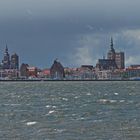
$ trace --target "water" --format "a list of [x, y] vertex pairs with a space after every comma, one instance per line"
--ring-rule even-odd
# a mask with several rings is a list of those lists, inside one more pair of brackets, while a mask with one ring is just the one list
[[140, 82], [124, 82], [126, 81], [118, 82], [100, 82], [94, 81], [92, 82], [4, 82], [0, 82], [0, 140], [139, 140], [140, 138]]

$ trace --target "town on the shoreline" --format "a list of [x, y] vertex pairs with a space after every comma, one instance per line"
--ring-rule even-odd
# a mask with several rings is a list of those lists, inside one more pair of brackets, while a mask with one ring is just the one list
[[73, 68], [65, 67], [62, 65], [58, 59], [55, 59], [51, 67], [50, 68], [42, 69], [38, 68], [34, 66], [29, 66], [28, 64], [22, 63], [19, 67], [19, 56], [15, 53], [10, 56], [7, 45], [6, 46], [3, 59], [0, 65], [0, 80], [140, 80], [140, 65], [137, 64], [128, 66], [129, 67], [125, 68], [125, 53], [123, 52], [118, 52], [114, 49], [113, 38], [111, 38], [111, 41], [110, 48], [107, 54], [107, 58], [103, 57], [102, 59], [98, 59], [96, 66], [90, 65], [81, 65], [81, 67]]

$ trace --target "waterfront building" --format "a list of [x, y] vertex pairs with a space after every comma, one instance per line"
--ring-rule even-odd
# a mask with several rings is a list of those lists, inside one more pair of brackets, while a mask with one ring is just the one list
[[95, 70], [95, 68], [91, 65], [82, 65], [80, 69], [79, 68], [79, 73], [82, 80], [92, 80], [96, 79]]
[[91, 65], [81, 65], [81, 67], [77, 68], [66, 68], [64, 69], [65, 73], [65, 79], [70, 80], [92, 80], [96, 79], [95, 68]]
[[130, 66], [123, 71], [122, 74], [122, 78], [127, 79], [135, 79], [139, 78], [140, 80], [140, 65], [132, 65]]
[[45, 78], [46, 79], [50, 80], [50, 69], [47, 68], [42, 70], [40, 69], [38, 69], [37, 72], [37, 77], [41, 79]]
[[116, 52], [115, 59], [115, 61], [117, 65], [118, 69], [124, 69], [125, 67], [125, 59], [124, 52]]
[[27, 69], [28, 73], [28, 77], [34, 78], [37, 77], [37, 67], [29, 67], [28, 65]]
[[58, 60], [59, 59], [56, 59], [50, 69], [50, 74], [52, 79], [60, 80], [64, 79], [65, 75], [64, 71], [64, 67], [62, 65]]
[[73, 76], [76, 70], [74, 69], [76, 68], [72, 68], [66, 67], [64, 69], [65, 75], [65, 79], [70, 80], [74, 79]]
[[2, 69], [10, 69], [10, 55], [9, 54], [7, 44], [6, 46], [3, 59], [2, 62]]
[[7, 44], [4, 52], [4, 56], [1, 64], [0, 65], [0, 69], [4, 69], [2, 70], [9, 69], [7, 70], [13, 69], [18, 70], [19, 68], [19, 57], [16, 53], [12, 55], [11, 54], [11, 59], [10, 57], [10, 53], [9, 55]]
[[15, 52], [11, 57], [11, 69], [19, 69], [19, 57]]
[[22, 63], [20, 67], [20, 77], [23, 78], [28, 78], [29, 74], [28, 73], [28, 69], [29, 65], [27, 64]]
[[121, 74], [121, 72], [116, 70], [115, 71], [109, 70], [101, 70], [103, 71], [98, 71], [97, 74], [97, 79], [100, 80], [121, 80], [122, 79]]
[[44, 69], [42, 72], [44, 77], [50, 79], [50, 69]]
[[107, 58], [111, 60], [115, 60], [115, 64], [116, 63], [118, 69], [124, 69], [125, 67], [125, 57], [124, 52], [116, 52], [114, 48], [113, 39], [112, 37], [111, 40], [111, 46], [110, 44], [111, 47], [107, 55]]
[[107, 54], [107, 59], [103, 58], [104, 59], [99, 59], [96, 65], [96, 69], [97, 71], [101, 70], [99, 71], [106, 70], [111, 70], [113, 71], [117, 69], [124, 69], [125, 67], [125, 59], [124, 52], [116, 52], [114, 48], [113, 39], [114, 38], [111, 38], [111, 42], [110, 49]]
[[97, 79], [100, 80], [107, 80], [111, 79], [111, 71], [109, 70], [100, 70], [102, 71], [98, 71], [97, 74]]
[[92, 70], [94, 69], [93, 65], [81, 65], [81, 68], [85, 69], [83, 68], [87, 69]]
[[7, 79], [18, 79], [19, 75], [19, 71], [15, 69], [0, 69], [0, 79], [4, 79], [2, 80]]
[[96, 70], [100, 71], [105, 70], [113, 70], [117, 69], [117, 66], [115, 60], [109, 59], [99, 59], [96, 65]]
[[132, 69], [140, 69], [140, 65], [131, 65], [127, 68]]

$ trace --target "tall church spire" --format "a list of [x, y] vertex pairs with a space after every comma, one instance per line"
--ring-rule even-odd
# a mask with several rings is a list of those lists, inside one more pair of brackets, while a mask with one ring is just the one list
[[6, 43], [6, 46], [3, 59], [2, 61], [3, 65], [3, 69], [9, 69], [10, 67], [10, 56], [8, 52], [8, 48]]
[[8, 47], [6, 43], [5, 53], [7, 54], [8, 52]]
[[113, 52], [115, 52], [113, 41], [113, 38], [111, 36], [111, 45], [110, 45], [112, 53]]
[[111, 49], [113, 49], [113, 38], [111, 36]]
[[116, 55], [113, 43], [113, 38], [111, 36], [111, 40], [110, 49], [108, 53], [108, 59], [115, 60], [116, 56]]

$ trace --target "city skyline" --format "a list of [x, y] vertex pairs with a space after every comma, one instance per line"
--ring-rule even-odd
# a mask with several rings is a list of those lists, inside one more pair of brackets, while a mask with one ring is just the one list
[[[103, 55], [103, 58], [98, 58], [97, 63], [95, 65], [96, 69], [99, 65], [100, 69], [102, 67], [106, 67], [105, 69], [107, 68], [112, 69], [112, 66], [114, 67], [113, 69], [124, 69], [125, 67], [125, 52], [121, 52], [123, 51], [116, 52], [115, 47], [114, 49], [114, 44], [113, 37], [111, 37], [110, 42], [110, 48], [108, 50], [106, 55]], [[29, 66], [30, 62], [26, 63], [22, 62], [19, 61], [19, 57], [17, 53], [15, 53], [11, 55], [9, 52], [7, 44], [6, 44], [4, 53], [3, 54], [3, 58], [1, 62], [0, 67], [3, 69], [19, 69], [19, 65], [24, 65], [24, 64]], [[57, 58], [54, 60], [59, 62], [59, 59]], [[95, 66], [92, 64], [86, 64], [84, 65], [90, 65]], [[33, 66], [35, 67], [38, 68], [36, 67], [40, 68], [37, 66]], [[84, 64], [82, 64], [80, 65], [83, 66]], [[30, 65], [32, 66], [34, 65]]]
[[136, 65], [134, 64], [127, 67], [125, 67], [125, 52], [115, 50], [114, 45], [113, 38], [111, 37], [110, 43], [110, 47], [108, 50], [106, 55], [107, 57], [103, 56], [103, 58], [98, 58], [98, 60], [95, 66], [93, 65], [88, 64], [84, 65], [83, 64], [79, 67], [75, 67], [75, 68], [71, 67], [67, 67], [62, 64], [61, 63], [58, 59], [55, 59], [51, 67], [43, 69], [39, 69], [41, 68], [36, 66], [31, 65], [28, 63], [21, 62], [20, 68], [19, 65], [19, 57], [17, 53], [15, 53], [11, 55], [9, 52], [7, 45], [6, 45], [2, 60], [0, 66], [0, 79], [3, 80], [135, 80], [139, 79], [140, 75], [140, 64]]
[[100, 0], [92, 0], [94, 1], [86, 0], [70, 0], [72, 1], [59, 0], [59, 2], [55, 0], [40, 0], [32, 1], [34, 0], [26, 1], [28, 0], [22, 1], [14, 0], [10, 2], [7, 0], [2, 0], [0, 3], [0, 10], [1, 8], [0, 17], [0, 59], [4, 58], [3, 57], [3, 51], [7, 43], [9, 50], [16, 50], [17, 54], [21, 55], [20, 62], [30, 63], [32, 65], [37, 66], [42, 68], [46, 67], [50, 67], [55, 58], [58, 58], [62, 62], [64, 66], [77, 67], [83, 64], [90, 64], [95, 65], [98, 59], [108, 52], [107, 51], [110, 45], [110, 37], [112, 36], [114, 39], [114, 46], [117, 51], [121, 51], [125, 52], [126, 56], [126, 66], [133, 64], [139, 64], [140, 38], [139, 40], [140, 33], [139, 6], [140, 2], [137, 0], [132, 1], [126, 0], [120, 0], [116, 1], [112, 0], [107, 0], [104, 2]]

